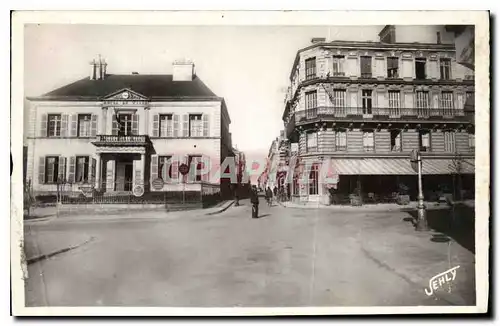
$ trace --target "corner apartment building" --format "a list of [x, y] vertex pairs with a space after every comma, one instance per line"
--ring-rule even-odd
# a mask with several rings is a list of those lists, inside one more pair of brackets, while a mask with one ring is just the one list
[[[107, 62], [100, 59], [91, 61], [89, 76], [40, 96], [30, 98], [27, 164], [27, 178], [32, 181], [34, 193], [38, 195], [55, 194], [57, 183], [63, 183], [69, 187], [69, 191], [78, 194], [85, 188], [91, 188], [100, 193], [108, 194], [130, 192], [138, 186], [145, 192], [186, 191], [201, 191], [204, 185], [211, 185], [211, 192], [219, 192], [221, 187], [220, 180], [210, 173], [200, 174], [191, 180], [179, 173], [179, 164], [186, 163], [190, 168], [190, 172], [204, 168], [203, 163], [220, 164], [231, 151], [229, 127], [231, 121], [223, 98], [216, 96], [194, 72], [194, 63], [187, 61], [173, 62], [173, 73], [169, 75], [143, 75], [135, 72], [128, 75], [107, 74]], [[168, 170], [162, 167], [170, 160], [171, 164]], [[171, 180], [165, 183], [167, 173]]]
[[[395, 26], [386, 26], [381, 32], [379, 41], [368, 42], [346, 41], [335, 41], [327, 42], [323, 39], [315, 39], [313, 44], [298, 51], [291, 70], [289, 91], [286, 98], [283, 118], [287, 138], [298, 147], [299, 165], [296, 169], [292, 190], [294, 197], [309, 201], [320, 201], [329, 195], [330, 190], [319, 182], [320, 165], [315, 163], [329, 158], [338, 182], [333, 185], [335, 195], [344, 196], [360, 191], [365, 197], [387, 198], [398, 191], [398, 185], [403, 184], [409, 187], [412, 197], [416, 197], [417, 177], [408, 160], [413, 149], [421, 149], [423, 160], [423, 176], [424, 194], [427, 198], [443, 187], [454, 189], [454, 175], [459, 174], [463, 187], [473, 193], [474, 181], [474, 71], [457, 63], [454, 43], [444, 44], [441, 40], [441, 32], [436, 32], [434, 42], [397, 42]], [[304, 172], [310, 184], [298, 184]]]

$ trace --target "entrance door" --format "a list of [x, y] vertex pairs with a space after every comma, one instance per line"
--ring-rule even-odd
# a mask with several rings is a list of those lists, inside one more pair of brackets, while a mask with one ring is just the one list
[[132, 191], [133, 175], [133, 164], [129, 163], [125, 165], [125, 181], [124, 190], [127, 191]]

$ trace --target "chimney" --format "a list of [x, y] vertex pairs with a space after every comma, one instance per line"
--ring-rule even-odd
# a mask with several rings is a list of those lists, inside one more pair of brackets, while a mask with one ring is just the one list
[[194, 76], [194, 64], [192, 61], [188, 60], [178, 60], [173, 62], [173, 81], [192, 81]]
[[96, 78], [96, 62], [94, 58], [90, 63], [91, 68], [90, 75], [89, 79], [91, 80], [95, 80]]
[[311, 41], [312, 45], [313, 44], [321, 43], [326, 41], [326, 38], [312, 38]]

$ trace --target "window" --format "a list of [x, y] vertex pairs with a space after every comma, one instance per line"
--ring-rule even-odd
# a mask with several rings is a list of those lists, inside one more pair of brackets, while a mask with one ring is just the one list
[[313, 133], [308, 133], [306, 134], [306, 138], [307, 152], [316, 152], [317, 150], [317, 133], [315, 132], [311, 132]]
[[310, 91], [305, 94], [306, 96], [306, 101], [305, 106], [306, 110], [316, 108], [317, 106], [317, 91]]
[[173, 135], [173, 118], [172, 114], [167, 114], [169, 115], [160, 115], [159, 120], [159, 136], [162, 137], [172, 137]]
[[346, 106], [346, 91], [344, 90], [335, 89], [333, 92], [333, 106], [337, 108], [345, 108]]
[[429, 130], [420, 129], [419, 132], [419, 147], [420, 151], [424, 152], [428, 152], [431, 151], [430, 133]]
[[130, 114], [119, 114], [118, 116], [117, 114], [118, 126], [119, 126], [118, 133], [119, 135], [124, 136], [132, 135], [132, 115]]
[[475, 134], [471, 132], [470, 131], [468, 135], [469, 147], [470, 151], [474, 151], [475, 149]]
[[452, 131], [444, 131], [444, 135], [445, 149], [446, 152], [455, 152], [455, 133]]
[[372, 57], [368, 56], [361, 56], [361, 77], [364, 78], [371, 78], [372, 76]]
[[49, 114], [48, 117], [48, 136], [51, 137], [59, 137], [61, 134], [61, 115], [59, 114]]
[[193, 180], [196, 181], [202, 181], [202, 175], [200, 174], [203, 169], [203, 165], [202, 156], [189, 156], [188, 161], [188, 165], [190, 169], [190, 171], [189, 175], [192, 176]]
[[452, 109], [453, 111], [453, 92], [447, 92], [443, 91], [441, 94], [440, 101], [440, 105], [443, 110], [443, 115], [451, 116], [453, 114]]
[[401, 105], [400, 98], [400, 91], [398, 91], [390, 90], [389, 92], [388, 90], [389, 106], [389, 115], [392, 117], [399, 117], [400, 115], [400, 103]]
[[56, 156], [47, 156], [45, 159], [45, 183], [57, 183], [57, 179], [59, 174], [59, 158]]
[[346, 151], [347, 147], [347, 133], [344, 131], [338, 131], [337, 130], [335, 139], [336, 151]]
[[398, 59], [397, 57], [388, 57], [387, 60], [387, 74], [388, 78], [397, 78], [399, 77], [398, 68], [399, 68]]
[[87, 156], [78, 156], [77, 155], [76, 160], [76, 161], [75, 182], [80, 183], [86, 183], [88, 182], [89, 170], [89, 157]]
[[447, 80], [451, 79], [451, 60], [449, 59], [440, 59], [440, 79], [443, 80]]
[[392, 130], [390, 131], [391, 141], [391, 151], [395, 151], [397, 152], [402, 151], [402, 134], [401, 130]]
[[314, 57], [305, 60], [306, 75], [306, 79], [311, 79], [316, 77], [316, 58]]
[[416, 58], [415, 61], [415, 71], [416, 79], [426, 79], [426, 59], [424, 58]]
[[365, 152], [373, 152], [374, 150], [374, 132], [372, 131], [365, 131], [363, 134], [363, 147]]
[[78, 117], [78, 137], [90, 137], [91, 133], [91, 115], [89, 114], [79, 114]]
[[318, 195], [318, 191], [319, 171], [319, 166], [318, 164], [314, 164], [311, 166], [311, 170], [309, 174], [309, 195]]
[[344, 56], [333, 56], [333, 76], [345, 76], [344, 67], [343, 68], [344, 62]]
[[372, 90], [362, 90], [362, 98], [363, 114], [366, 115], [366, 114], [371, 115], [372, 113]]
[[[177, 179], [177, 175], [173, 176], [173, 168], [174, 164], [178, 164], [178, 162], [173, 162], [172, 160], [172, 156], [159, 156], [158, 159], [158, 173], [162, 180], [166, 181], [168, 180]], [[168, 172], [167, 170], [163, 171], [167, 168], [164, 166], [168, 166]]]
[[428, 116], [429, 114], [430, 103], [429, 94], [427, 91], [417, 91], [416, 94], [416, 102], [417, 112], [418, 116]]
[[202, 115], [200, 114], [190, 114], [189, 117], [189, 132], [190, 132], [189, 136], [192, 137], [201, 137], [203, 134], [203, 128]]

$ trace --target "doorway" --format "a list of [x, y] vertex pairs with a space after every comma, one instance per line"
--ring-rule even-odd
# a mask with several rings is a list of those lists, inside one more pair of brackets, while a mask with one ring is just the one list
[[116, 173], [116, 186], [115, 191], [132, 191], [133, 183], [133, 162], [131, 161], [129, 162], [117, 162]]

